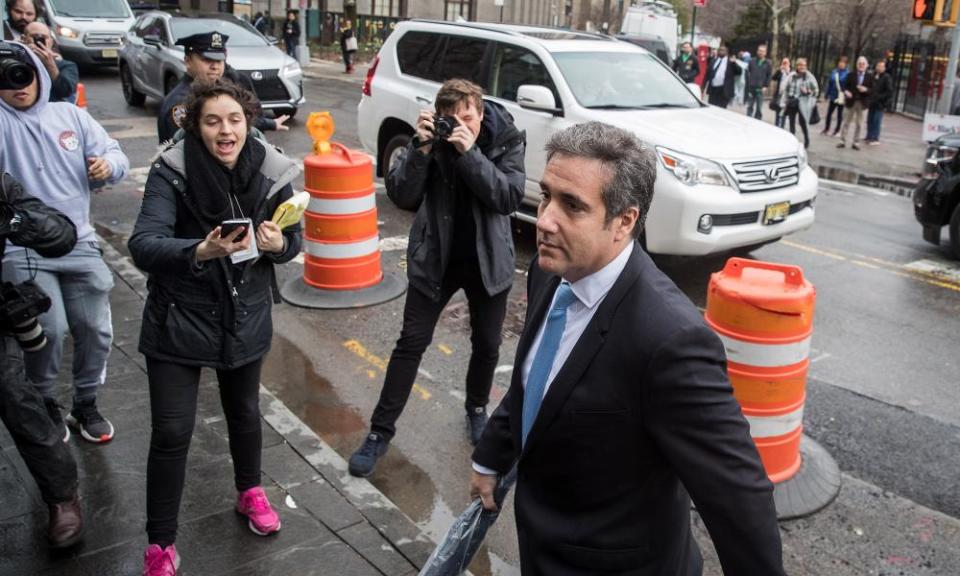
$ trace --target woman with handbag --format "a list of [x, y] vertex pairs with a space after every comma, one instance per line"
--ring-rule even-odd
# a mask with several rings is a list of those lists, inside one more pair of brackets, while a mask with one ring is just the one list
[[836, 127], [832, 135], [835, 136], [839, 133], [842, 125], [845, 101], [845, 96], [843, 92], [843, 87], [848, 73], [847, 66], [848, 60], [846, 56], [841, 56], [838, 61], [835, 69], [831, 71], [827, 85], [825, 98], [828, 103], [828, 109], [824, 128], [820, 134], [829, 134], [832, 116], [836, 109], [837, 117]]
[[808, 123], [814, 124], [819, 120], [816, 116], [816, 102], [819, 92], [819, 88], [814, 75], [807, 70], [807, 61], [803, 58], [797, 58], [795, 71], [788, 75], [783, 84], [780, 103], [785, 115], [789, 120], [791, 133], [795, 134], [797, 116], [804, 136], [804, 147], [809, 148]]
[[783, 128], [786, 117], [781, 106], [780, 98], [785, 81], [787, 77], [791, 72], [791, 63], [789, 58], [782, 58], [780, 68], [772, 75], [771, 79], [774, 83], [774, 89], [770, 101], [769, 106], [775, 113], [775, 126]]
[[340, 42], [343, 60], [345, 65], [345, 73], [353, 73], [354, 69], [352, 61], [353, 54], [357, 51], [358, 47], [357, 39], [352, 28], [352, 24], [350, 20], [345, 20], [343, 24], [340, 36]]

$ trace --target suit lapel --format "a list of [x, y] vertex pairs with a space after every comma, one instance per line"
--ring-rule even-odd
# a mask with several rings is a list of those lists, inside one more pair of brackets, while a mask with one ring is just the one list
[[[639, 245], [635, 245], [633, 252], [625, 267], [587, 326], [549, 387], [530, 432], [521, 457], [534, 448], [540, 438], [560, 412], [574, 388], [580, 383], [582, 376], [604, 343], [605, 338], [621, 302], [638, 277], [644, 263], [643, 259], [648, 258]], [[527, 324], [535, 336], [540, 324]], [[560, 282], [551, 277], [551, 282], [554, 286]], [[539, 311], [541, 321], [545, 311]], [[518, 414], [522, 414], [522, 405]], [[553, 295], [553, 289], [548, 294]], [[514, 376], [518, 377], [516, 370]]]

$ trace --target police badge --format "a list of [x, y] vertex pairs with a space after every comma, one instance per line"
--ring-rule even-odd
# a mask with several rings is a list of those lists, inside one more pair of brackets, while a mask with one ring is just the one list
[[186, 107], [182, 104], [178, 104], [173, 107], [171, 113], [172, 119], [174, 123], [178, 128], [182, 126], [182, 121], [186, 114]]

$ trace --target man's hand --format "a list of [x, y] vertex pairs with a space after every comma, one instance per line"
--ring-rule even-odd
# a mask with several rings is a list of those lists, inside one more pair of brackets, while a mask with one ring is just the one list
[[474, 470], [471, 471], [470, 494], [471, 499], [480, 498], [484, 509], [497, 512], [498, 508], [495, 502], [493, 493], [497, 482], [497, 477], [493, 475], [480, 474]]
[[289, 131], [290, 127], [283, 124], [291, 117], [288, 115], [280, 115], [274, 119], [276, 127], [275, 128], [276, 131]]
[[41, 61], [48, 72], [52, 80], [56, 80], [59, 75], [59, 69], [56, 62], [56, 53], [45, 45], [39, 44], [31, 40], [27, 45]]
[[846, 97], [847, 98], [853, 98], [853, 94], [848, 90], [844, 90], [844, 94]]
[[252, 234], [248, 234], [240, 241], [234, 242], [246, 227], [242, 226], [238, 227], [228, 235], [222, 238], [220, 237], [221, 227], [217, 225], [196, 248], [196, 261], [199, 262], [227, 256], [235, 252], [248, 249], [252, 238]]
[[857, 88], [858, 91], [862, 93], [867, 91], [867, 90], [866, 86], [862, 85], [858, 85]]
[[434, 137], [434, 123], [433, 125], [434, 115], [432, 111], [426, 109], [421, 111], [417, 119], [416, 132], [416, 136], [418, 140], [422, 145], [417, 149], [424, 154], [429, 154], [432, 147], [432, 141]]
[[284, 246], [284, 239], [281, 229], [277, 224], [270, 220], [266, 220], [257, 227], [256, 238], [258, 247], [261, 251], [265, 252], [282, 253]]
[[104, 157], [91, 157], [87, 159], [88, 167], [88, 179], [94, 181], [100, 181], [107, 180], [112, 174], [112, 168], [109, 162]]
[[461, 119], [457, 117], [458, 125], [453, 130], [448, 140], [456, 149], [461, 154], [466, 153], [475, 143], [476, 137], [466, 126]]

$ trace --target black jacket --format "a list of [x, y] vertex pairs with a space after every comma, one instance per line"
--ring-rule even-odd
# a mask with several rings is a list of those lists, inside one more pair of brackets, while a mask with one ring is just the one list
[[518, 344], [511, 387], [489, 421], [471, 459], [479, 465], [504, 473], [517, 460], [518, 477], [514, 503], [523, 576], [590, 576], [601, 574], [640, 576], [700, 576], [703, 561], [690, 527], [690, 497], [711, 534], [724, 574], [740, 576], [783, 576], [782, 553], [772, 489], [727, 376], [723, 344], [687, 298], [636, 243], [627, 263], [548, 388], [524, 446], [520, 443], [523, 402], [522, 369], [560, 280], [540, 268], [534, 259], [529, 271], [525, 328]]
[[681, 55], [674, 60], [673, 69], [685, 83], [694, 83], [699, 73], [699, 62], [696, 54], [691, 54], [684, 62]]
[[[727, 100], [731, 100], [734, 96], [735, 90], [735, 82], [736, 76], [742, 75], [742, 68], [727, 56], [727, 64], [724, 78], [723, 91], [724, 96]], [[707, 90], [712, 89], [711, 83], [716, 73], [716, 68], [719, 58], [710, 61], [706, 74], [704, 86]]]
[[749, 62], [747, 70], [747, 77], [745, 81], [745, 86], [747, 90], [753, 90], [765, 88], [770, 83], [772, 74], [772, 66], [770, 60], [765, 58], [761, 61], [756, 57]]
[[894, 88], [892, 74], [885, 72], [881, 75], [874, 75], [874, 87], [870, 100], [869, 108], [875, 110], [879, 109], [883, 110], [888, 107], [893, 96]]
[[341, 31], [340, 38], [339, 40], [342, 53], [343, 52], [347, 52], [346, 43], [347, 39], [353, 37], [354, 33], [353, 28], [349, 28]]
[[[149, 275], [147, 300], [144, 307], [139, 350], [148, 357], [180, 364], [228, 369], [244, 365], [265, 356], [272, 340], [271, 297], [275, 285], [274, 264], [289, 261], [299, 253], [301, 243], [300, 224], [283, 230], [286, 246], [281, 254], [262, 254], [259, 258], [234, 266], [227, 257], [194, 264], [195, 248], [211, 230], [201, 222], [193, 195], [205, 192], [191, 189], [184, 173], [183, 141], [166, 148], [153, 163], [146, 185], [141, 210], [128, 246], [135, 264]], [[253, 216], [254, 227], [272, 216], [277, 206], [292, 195], [291, 183], [301, 170], [298, 165], [264, 141], [260, 141], [268, 152], [257, 176], [259, 195]]]
[[[189, 75], [185, 74], [171, 91], [164, 97], [158, 114], [157, 121], [158, 140], [161, 145], [173, 140], [175, 135], [180, 128], [185, 112], [185, 104], [191, 89], [193, 80]], [[252, 81], [246, 76], [238, 72], [230, 66], [226, 66], [223, 77], [237, 84], [253, 94], [256, 99], [256, 93]], [[260, 130], [276, 130], [276, 124], [274, 120], [258, 115], [254, 122], [254, 127]]]
[[[416, 151], [411, 143], [401, 154], [386, 178], [387, 195], [398, 207], [418, 211], [410, 233], [408, 247], [408, 277], [411, 285], [435, 300], [439, 299], [442, 280], [450, 263], [453, 241], [457, 198], [469, 193], [475, 226], [477, 256], [484, 287], [489, 295], [500, 293], [512, 286], [515, 262], [510, 215], [518, 209], [523, 197], [525, 182], [524, 160], [525, 146], [524, 134], [517, 130], [509, 113], [498, 104], [485, 101], [481, 133], [476, 144], [462, 156], [458, 155], [451, 161], [440, 160], [436, 145], [428, 156]], [[461, 182], [465, 190], [459, 190]]]
[[864, 72], [863, 79], [863, 85], [866, 89], [865, 93], [857, 90], [858, 80], [858, 71], [855, 69], [849, 72], [843, 85], [844, 90], [850, 93], [850, 96], [846, 97], [845, 107], [849, 109], [855, 102], [860, 101], [862, 105], [866, 106], [871, 101], [874, 84], [874, 78], [872, 73], [868, 71]]
[[79, 70], [77, 66], [74, 62], [64, 59], [60, 59], [56, 61], [59, 73], [58, 78], [51, 83], [50, 102], [71, 101], [76, 93], [79, 80]]
[[5, 242], [32, 249], [45, 258], [55, 258], [63, 256], [73, 250], [77, 239], [76, 227], [70, 219], [60, 211], [48, 206], [28, 193], [14, 177], [4, 171], [0, 176], [0, 201], [10, 204], [19, 220], [19, 225], [4, 238], [0, 238], [0, 258], [2, 258]]
[[292, 40], [299, 39], [300, 35], [300, 28], [298, 20], [285, 20], [283, 27], [283, 38], [287, 40]]

